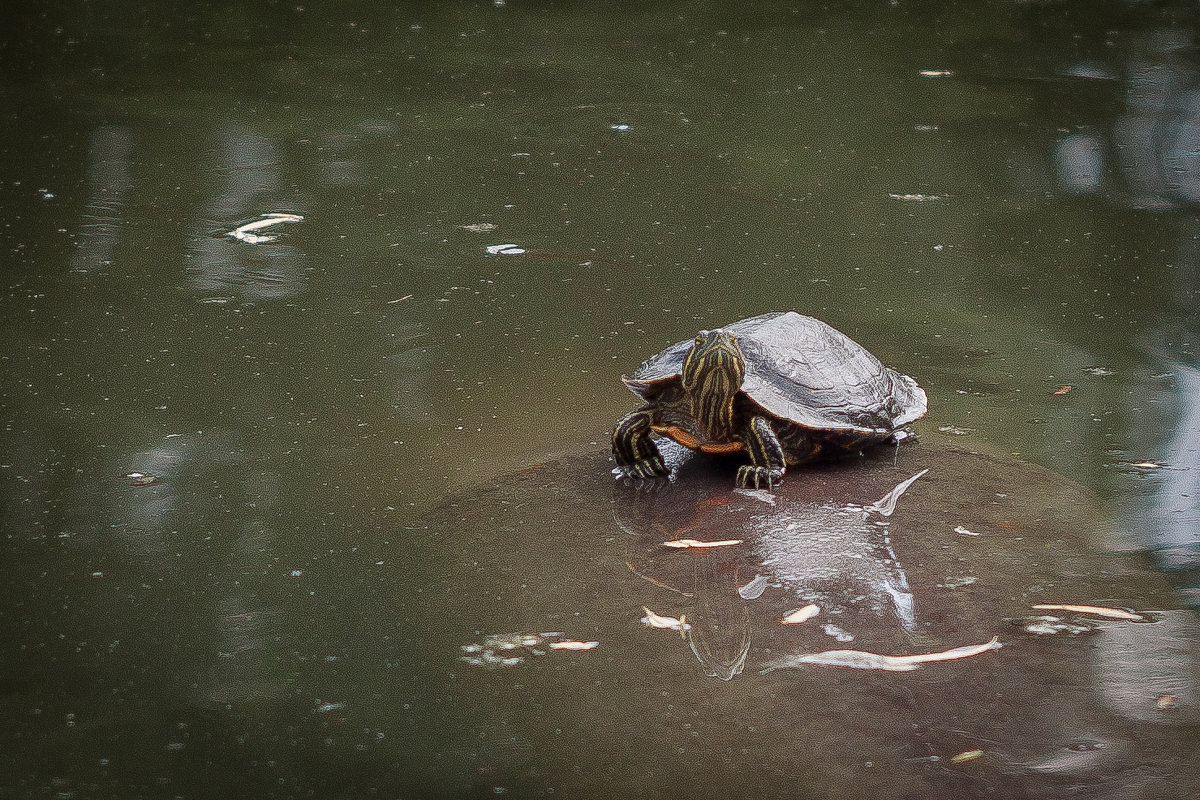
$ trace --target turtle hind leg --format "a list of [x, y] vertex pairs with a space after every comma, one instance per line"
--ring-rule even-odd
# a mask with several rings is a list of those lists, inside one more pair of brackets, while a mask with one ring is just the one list
[[650, 409], [642, 408], [629, 413], [620, 419], [615, 425], [612, 436], [612, 453], [617, 465], [612, 473], [622, 478], [646, 478], [669, 475], [669, 470], [666, 466], [661, 454], [651, 438], [650, 434], [654, 416]]
[[739, 488], [757, 488], [773, 489], [781, 484], [786, 469], [787, 461], [783, 446], [768, 420], [760, 416], [754, 416], [747, 428], [745, 435], [746, 447], [751, 463], [738, 468], [736, 483]]

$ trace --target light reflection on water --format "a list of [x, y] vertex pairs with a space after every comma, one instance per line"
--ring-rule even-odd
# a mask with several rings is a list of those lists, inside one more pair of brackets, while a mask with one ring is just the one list
[[[649, 354], [701, 328], [779, 307], [821, 316], [923, 383], [932, 398], [927, 430], [958, 429], [963, 445], [1016, 453], [1102, 493], [1118, 523], [1089, 530], [1095, 547], [1149, 554], [1192, 606], [1200, 584], [1196, 309], [1200, 126], [1192, 11], [1111, 3], [1085, 21], [1056, 6], [999, 3], [937, 15], [906, 3], [825, 13], [777, 6], [736, 13], [686, 3], [649, 11], [443, 3], [256, 13], [202, 8], [129, 26], [122, 6], [61, 20], [61, 35], [13, 8], [2, 89], [12, 102], [0, 124], [5, 270], [0, 490], [7, 555], [1, 574], [7, 718], [0, 787], [27, 794], [188, 793], [203, 757], [229, 763], [216, 785], [318, 792], [341, 785], [480, 791], [509, 777], [585, 763], [651, 793], [670, 789], [674, 770], [619, 740], [587, 760], [562, 737], [624, 729], [565, 699], [584, 693], [615, 715], [637, 708], [651, 732], [710, 761], [753, 745], [803, 786], [806, 756], [868, 773], [832, 724], [817, 720], [804, 746], [774, 717], [756, 734], [738, 704], [767, 713], [766, 694], [845, 693], [844, 677], [819, 676], [770, 687], [744, 666], [761, 640], [734, 640], [716, 675], [733, 679], [723, 697], [694, 668], [699, 644], [670, 657], [624, 631], [608, 630], [599, 650], [487, 686], [457, 675], [459, 647], [495, 632], [640, 610], [639, 587], [615, 552], [590, 546], [618, 533], [591, 495], [537, 494], [546, 549], [516, 535], [505, 570], [460, 549], [462, 530], [481, 536], [494, 510], [477, 487], [558, 453], [603, 452], [610, 424], [634, 402], [616, 380]], [[1079, 714], [1052, 736], [1011, 728], [1009, 790], [1036, 792], [1015, 775], [1108, 775], [1145, 756], [1112, 738], [1111, 718], [1194, 725], [1195, 689], [1185, 675], [1197, 638], [1188, 612], [1172, 612], [1162, 624], [1114, 631], [1092, 665], [1107, 711], [1080, 685], [1062, 703]], [[751, 578], [717, 559], [698, 573], [725, 582], [706, 602], [719, 628], [755, 607], [735, 592]], [[1148, 708], [1136, 688], [1148, 666], [1143, 651], [1172, 664], [1174, 718]], [[305, 215], [277, 241], [248, 246], [222, 234], [272, 210]], [[453, 490], [466, 499], [461, 521], [439, 527], [420, 515]], [[982, 693], [954, 706], [925, 696], [922, 720], [992, 707]], [[590, 721], [542, 729], [530, 702]], [[883, 708], [902, 700], [854, 689], [848, 695]], [[903, 745], [902, 759], [926, 759], [919, 736]], [[903, 780], [858, 777], [884, 794]], [[501, 242], [519, 243], [522, 255], [488, 255]], [[534, 618], [555, 597], [561, 620]], [[131, 471], [157, 476], [152, 485], [130, 486]], [[852, 703], [833, 699], [830, 714], [854, 714]], [[688, 691], [704, 722], [684, 718]], [[1078, 740], [1063, 753], [1040, 744]], [[497, 596], [514, 608], [495, 620]]]

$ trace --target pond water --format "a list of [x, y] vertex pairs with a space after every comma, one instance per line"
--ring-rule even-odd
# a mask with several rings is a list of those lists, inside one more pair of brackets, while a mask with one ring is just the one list
[[[1200, 545], [1200, 77], [1194, 5], [1179, 3], [928, 2], [786, 3], [193, 3], [178, 8], [66, 0], [0, 10], [0, 422], [0, 702], [0, 797], [297, 797], [723, 793], [780, 796], [1192, 797], [1198, 788]], [[858, 592], [884, 611], [858, 619], [849, 645], [819, 631], [799, 649], [929, 653], [1001, 636], [1001, 651], [899, 675], [823, 666], [760, 672], [792, 648], [770, 617], [815, 598], [831, 608], [839, 599], [777, 568], [780, 522], [735, 493], [628, 495], [607, 476], [610, 426], [636, 402], [618, 379], [655, 351], [707, 328], [777, 308], [821, 317], [923, 385], [931, 403], [917, 443], [857, 466], [797, 471], [778, 502], [841, 512], [873, 502], [922, 467], [907, 519], [891, 522], [891, 552]], [[704, 618], [745, 633], [747, 647], [718, 668], [695, 637], [669, 648], [637, 622], [644, 606], [756, 581], [763, 593]], [[702, 580], [637, 549], [640, 535], [690, 537], [710, 524], [687, 513], [735, 500], [722, 525], [758, 549], [739, 562], [686, 562]], [[1031, 639], [1009, 620], [1053, 600], [1158, 611], [1152, 623]], [[471, 664], [473, 646], [538, 631], [600, 642], [594, 651], [553, 653], [502, 668]], [[1020, 508], [968, 521], [1000, 495], [1026, 498]], [[228, 234], [271, 213], [294, 215], [236, 239]], [[916, 612], [896, 600], [902, 564]], [[941, 541], [933, 518], [969, 530]], [[1121, 674], [1146, 677], [1138, 698]]]

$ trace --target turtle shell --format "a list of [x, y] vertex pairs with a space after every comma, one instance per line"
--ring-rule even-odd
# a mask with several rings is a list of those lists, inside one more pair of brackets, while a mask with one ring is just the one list
[[[928, 406], [925, 393], [913, 379], [886, 367], [861, 345], [820, 320], [793, 312], [772, 312], [725, 325], [724, 330], [737, 336], [747, 366], [741, 392], [771, 415], [810, 429], [882, 438], [925, 415]], [[678, 385], [683, 361], [694, 340], [688, 339], [672, 346], [644, 362], [624, 382], [635, 393], [651, 404], [663, 390]]]

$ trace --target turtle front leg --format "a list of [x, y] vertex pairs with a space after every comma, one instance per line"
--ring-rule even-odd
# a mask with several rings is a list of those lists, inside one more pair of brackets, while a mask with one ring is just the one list
[[650, 435], [654, 417], [653, 412], [646, 407], [629, 413], [620, 419], [615, 426], [612, 437], [612, 453], [617, 466], [612, 473], [623, 478], [646, 478], [669, 475], [669, 471]]
[[786, 469], [786, 459], [785, 452], [775, 432], [767, 419], [760, 416], [754, 416], [747, 428], [744, 439], [751, 464], [739, 467], [736, 478], [736, 485], [741, 488], [764, 488], [770, 490], [780, 485]]

